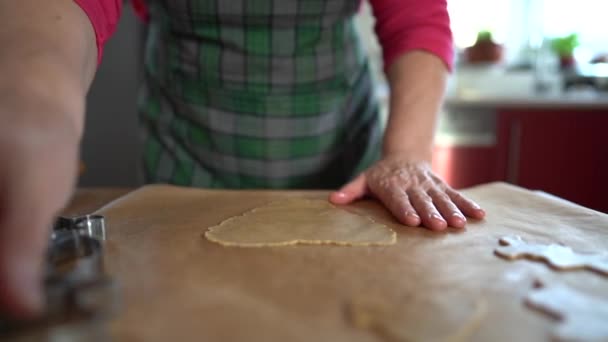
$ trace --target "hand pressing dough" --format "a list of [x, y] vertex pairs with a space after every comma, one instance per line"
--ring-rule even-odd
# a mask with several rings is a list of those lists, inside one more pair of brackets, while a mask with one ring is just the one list
[[[460, 296], [443, 295], [433, 298], [428, 298], [421, 294], [403, 301], [381, 301], [366, 297], [351, 301], [347, 314], [351, 322], [356, 328], [369, 330], [385, 341], [394, 342], [428, 341], [435, 342], [454, 342], [469, 341], [473, 334], [477, 331], [487, 314], [487, 304], [485, 299], [479, 299], [475, 302], [464, 299]], [[404, 322], [404, 317], [416, 317], [416, 322]]]
[[563, 270], [588, 269], [604, 275], [608, 275], [608, 254], [602, 254], [598, 253], [590, 254], [586, 254], [574, 252], [571, 248], [562, 245], [552, 244], [548, 245], [527, 243], [518, 236], [513, 237], [503, 237], [498, 241], [502, 246], [495, 249], [495, 254], [501, 257], [511, 260], [526, 258], [532, 260], [539, 260], [558, 270]]
[[553, 338], [565, 341], [608, 341], [608, 300], [588, 295], [563, 285], [552, 285], [539, 288], [530, 293], [525, 300], [526, 305], [559, 320], [560, 324], [553, 334]]
[[387, 226], [374, 222], [371, 218], [358, 215], [336, 207], [323, 200], [291, 199], [256, 208], [240, 216], [230, 218], [211, 228], [204, 234], [207, 239], [225, 246], [253, 247], [282, 246], [300, 244], [331, 244], [352, 246], [389, 245], [396, 243], [396, 233]]

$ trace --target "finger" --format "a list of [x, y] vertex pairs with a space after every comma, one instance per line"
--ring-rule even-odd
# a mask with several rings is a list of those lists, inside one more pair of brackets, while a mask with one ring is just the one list
[[426, 227], [432, 230], [443, 230], [447, 228], [447, 223], [440, 214], [437, 210], [432, 201], [431, 197], [425, 192], [419, 189], [413, 189], [406, 192], [409, 196], [411, 203], [421, 218], [422, 224]]
[[[49, 204], [48, 185], [42, 183], [31, 176], [31, 170], [22, 170], [24, 177], [18, 186], [13, 183], [4, 185], [2, 190], [2, 203], [0, 229], [0, 306], [4, 312], [18, 318], [29, 318], [41, 312], [43, 304], [42, 289], [42, 273], [43, 261], [53, 209]], [[59, 194], [57, 201], [61, 201]]]
[[[37, 156], [39, 164], [26, 157], [24, 152], [24, 160], [14, 159], [12, 165], [1, 170], [5, 173], [0, 176], [0, 309], [5, 314], [18, 318], [31, 318], [42, 312], [44, 301], [42, 289], [43, 265], [44, 255], [46, 251], [52, 218], [69, 198], [76, 169], [76, 162], [72, 163], [77, 149], [73, 148], [70, 154], [66, 153], [67, 157], [53, 159], [54, 154], [50, 153]], [[38, 165], [51, 165], [43, 170]], [[70, 162], [61, 162], [66, 159]]]
[[0, 222], [0, 238], [2, 239], [0, 257], [0, 306], [3, 312], [18, 318], [27, 318], [32, 317], [41, 312], [43, 304], [42, 289], [42, 265], [47, 235], [42, 231], [47, 223], [41, 218], [32, 217], [33, 213], [29, 213], [28, 217], [20, 213], [12, 213]]
[[440, 213], [447, 222], [448, 225], [455, 228], [463, 228], [466, 224], [466, 218], [445, 192], [438, 189], [434, 189], [428, 192], [435, 206]]
[[477, 204], [471, 200], [467, 198], [457, 191], [452, 189], [447, 188], [446, 193], [450, 198], [455, 205], [460, 209], [462, 213], [469, 217], [476, 219], [483, 219], [485, 216], [485, 211]]
[[366, 178], [364, 172], [356, 178], [347, 184], [337, 191], [331, 193], [329, 198], [330, 202], [339, 205], [344, 204], [348, 204], [362, 197], [366, 194], [367, 190], [367, 185]]
[[421, 219], [412, 205], [407, 194], [405, 192], [397, 183], [393, 186], [390, 186], [379, 191], [375, 194], [379, 199], [395, 217], [400, 222], [408, 226], [419, 226], [421, 223]]

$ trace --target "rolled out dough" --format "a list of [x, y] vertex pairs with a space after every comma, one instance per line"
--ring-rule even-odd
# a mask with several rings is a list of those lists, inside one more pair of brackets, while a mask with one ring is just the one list
[[553, 284], [545, 286], [542, 282], [539, 282], [540, 287], [534, 290], [526, 297], [525, 302], [527, 306], [538, 310], [549, 316], [559, 320], [559, 324], [553, 334], [553, 339], [560, 341], [608, 341], [608, 299], [590, 295], [562, 284]]
[[204, 235], [207, 239], [225, 246], [253, 247], [282, 246], [300, 244], [331, 244], [351, 246], [390, 245], [396, 243], [396, 233], [388, 227], [374, 221], [369, 217], [358, 215], [336, 207], [324, 200], [291, 199], [278, 202], [274, 202], [247, 212], [240, 216], [232, 217], [209, 229]]
[[538, 244], [525, 242], [521, 237], [517, 236], [511, 237], [504, 237], [499, 240], [501, 246], [495, 249], [495, 254], [503, 258], [511, 260], [526, 258], [532, 260], [539, 260], [558, 270], [567, 270], [588, 269], [596, 272], [604, 276], [608, 276], [608, 253], [578, 253], [574, 251], [569, 247], [555, 244]]
[[[475, 302], [466, 300], [457, 294], [449, 294], [431, 298], [422, 294], [403, 301], [395, 300], [389, 302], [387, 299], [380, 300], [368, 297], [355, 298], [347, 308], [347, 314], [350, 321], [356, 328], [368, 330], [374, 333], [384, 341], [392, 342], [430, 341], [435, 342], [458, 342], [469, 341], [471, 337], [479, 328], [487, 314], [487, 304], [485, 298], [479, 298]], [[415, 317], [417, 324], [413, 327], [403, 322], [404, 317]]]

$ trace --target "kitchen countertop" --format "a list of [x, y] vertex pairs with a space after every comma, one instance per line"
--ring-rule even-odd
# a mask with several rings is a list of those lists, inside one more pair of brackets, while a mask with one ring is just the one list
[[448, 108], [468, 108], [491, 109], [495, 108], [508, 109], [580, 109], [593, 110], [608, 109], [608, 93], [565, 93], [541, 95], [532, 94], [528, 96], [520, 95], [482, 95], [478, 94], [456, 95], [451, 95], [446, 97], [445, 104]]
[[[591, 85], [571, 84], [566, 79], [566, 74], [558, 73], [548, 73], [542, 77], [545, 87], [544, 91], [538, 91], [536, 85], [540, 80], [538, 75], [530, 70], [511, 70], [501, 65], [471, 66], [459, 65], [448, 81], [446, 105], [450, 107], [501, 108], [529, 108], [542, 109], [565, 108], [590, 109], [608, 109], [608, 92], [594, 89]], [[563, 88], [565, 83], [569, 83], [569, 89], [565, 92]], [[596, 85], [601, 89], [601, 80], [595, 80]]]
[[[565, 93], [558, 93], [554, 92], [545, 94], [535, 94], [532, 92], [527, 93], [520, 90], [519, 92], [513, 93], [506, 91], [502, 93], [495, 91], [488, 93], [483, 93], [475, 91], [463, 91], [460, 93], [448, 92], [443, 105], [450, 109], [457, 109], [461, 108], [472, 109], [494, 109], [498, 108], [505, 109], [572, 109], [601, 110], [608, 109], [608, 92], [598, 92], [594, 91], [584, 92], [576, 92], [572, 91]], [[388, 88], [381, 84], [377, 90], [377, 96], [383, 104], [388, 102], [389, 94]]]
[[[398, 225], [384, 209], [372, 201], [360, 201], [349, 209], [393, 228], [397, 233], [397, 245], [381, 247], [297, 246], [292, 247], [250, 248], [223, 247], [204, 239], [203, 234], [208, 227], [269, 202], [296, 197], [326, 199], [326, 191], [228, 191], [193, 189], [165, 186], [147, 186], [105, 206], [98, 213], [106, 216], [108, 231], [106, 263], [108, 272], [122, 285], [123, 308], [110, 326], [115, 340], [290, 340], [375, 341], [384, 336], [382, 331], [356, 329], [348, 314], [355, 304], [373, 313], [377, 303], [400, 319], [394, 328], [406, 333], [407, 340], [433, 340], [447, 337], [475, 341], [547, 340], [560, 323], [525, 307], [522, 301], [538, 278], [550, 284], [562, 283], [604, 298], [608, 293], [608, 284], [602, 276], [588, 272], [554, 272], [543, 264], [525, 261], [509, 262], [494, 256], [493, 251], [502, 235], [519, 235], [530, 241], [566, 243], [576, 250], [592, 251], [608, 249], [608, 216], [553, 198], [502, 183], [494, 183], [467, 190], [467, 194], [484, 205], [488, 214], [487, 220], [470, 223], [465, 231], [439, 233]], [[66, 212], [79, 213], [89, 212], [130, 190], [122, 189], [84, 189], [77, 191]], [[467, 325], [465, 331], [453, 322]]]

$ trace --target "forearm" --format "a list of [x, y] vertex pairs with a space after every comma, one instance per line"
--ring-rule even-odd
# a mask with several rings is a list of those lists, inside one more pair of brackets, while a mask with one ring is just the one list
[[[56, 122], [65, 123], [67, 131], [78, 137], [82, 135], [85, 97], [94, 75], [97, 63], [97, 49], [94, 31], [87, 16], [72, 0], [50, 0], [46, 1], [34, 0], [0, 0], [0, 70], [0, 102], [6, 108], [18, 107], [15, 112], [7, 111], [2, 112], [4, 122], [12, 122], [18, 125], [41, 124]], [[50, 106], [48, 112], [42, 113], [38, 110], [27, 110], [28, 105], [43, 109], [46, 105]]]
[[429, 53], [421, 51], [412, 51], [400, 57], [388, 68], [387, 75], [390, 86], [390, 96], [389, 117], [384, 139], [383, 149], [384, 155], [399, 154], [406, 156], [413, 161], [430, 161], [432, 156], [433, 140], [440, 107], [444, 94], [448, 71], [442, 60]]

